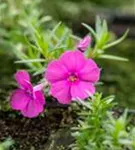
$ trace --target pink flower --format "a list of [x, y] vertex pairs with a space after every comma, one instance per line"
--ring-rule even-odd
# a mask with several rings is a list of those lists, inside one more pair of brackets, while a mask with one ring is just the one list
[[91, 37], [90, 36], [86, 36], [81, 40], [80, 41], [77, 46], [77, 49], [81, 51], [81, 52], [85, 52], [89, 45], [90, 45], [91, 41]]
[[76, 98], [84, 99], [90, 96], [89, 95], [89, 94], [92, 95], [96, 92], [95, 91], [94, 83], [98, 81], [100, 76], [100, 70], [96, 64], [92, 59], [86, 59], [83, 54], [79, 51], [78, 50], [74, 51], [67, 51], [63, 54], [61, 56], [58, 60], [53, 60], [55, 61], [50, 62], [46, 71], [45, 77], [49, 82], [51, 86], [50, 93], [60, 102], [58, 103], [66, 104], [70, 103], [72, 99], [78, 99]]
[[15, 74], [15, 78], [19, 86], [19, 88], [14, 91], [11, 96], [11, 107], [15, 110], [19, 110], [25, 117], [32, 118], [37, 116], [43, 111], [45, 103], [44, 94], [43, 96], [42, 90], [43, 86], [41, 84], [34, 87], [32, 87], [32, 85], [30, 81], [30, 77], [28, 73], [26, 71], [22, 70], [20, 71], [19, 71]]

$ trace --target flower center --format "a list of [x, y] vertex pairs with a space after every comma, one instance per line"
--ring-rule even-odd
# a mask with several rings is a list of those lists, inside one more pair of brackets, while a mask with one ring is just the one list
[[78, 77], [75, 75], [70, 75], [68, 78], [69, 81], [74, 82], [78, 80]]
[[32, 92], [28, 90], [27, 92], [26, 90], [26, 93], [29, 97], [33, 98], [33, 96]]

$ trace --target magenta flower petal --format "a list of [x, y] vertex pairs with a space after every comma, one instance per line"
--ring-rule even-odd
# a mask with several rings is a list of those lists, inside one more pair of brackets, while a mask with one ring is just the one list
[[45, 73], [45, 78], [52, 83], [56, 81], [58, 81], [62, 80], [66, 78], [68, 74], [66, 73], [68, 73], [65, 67], [58, 61], [55, 60], [51, 62], [50, 63], [47, 68], [46, 75]]
[[14, 92], [13, 93], [11, 97], [11, 107], [16, 110], [20, 110], [22, 114], [26, 117], [32, 118], [37, 116], [43, 111], [45, 103], [45, 99], [43, 94], [41, 90], [42, 90], [43, 86], [42, 84], [38, 85], [33, 88], [32, 84], [31, 84], [29, 75], [26, 71], [20, 70], [22, 71], [18, 71], [15, 75], [15, 78], [17, 81], [20, 87]]
[[81, 81], [76, 84], [73, 84], [71, 87], [71, 94], [73, 99], [78, 99], [76, 98], [84, 99], [90, 96], [91, 94], [92, 96], [95, 92], [95, 88], [93, 84], [89, 82], [85, 82]]
[[11, 102], [11, 105], [12, 109], [19, 110], [21, 110], [25, 108], [28, 103], [31, 99], [30, 98], [25, 92], [26, 91], [20, 90], [22, 89], [19, 89], [15, 90], [12, 94], [10, 104]]
[[81, 80], [85, 81], [96, 82], [99, 80], [100, 74], [100, 70], [96, 64], [92, 59], [91, 59], [87, 60], [87, 61], [83, 69], [80, 70], [79, 75], [81, 79]]
[[51, 88], [50, 92], [51, 91], [52, 96], [53, 96], [58, 99], [59, 103], [64, 104], [69, 104], [71, 101], [70, 87], [69, 83], [65, 80], [63, 80], [52, 84]]
[[29, 90], [27, 89], [32, 90], [32, 86], [30, 82], [30, 77], [28, 73], [29, 72], [27, 72], [24, 70], [19, 70], [21, 71], [17, 71], [16, 75], [15, 73], [15, 78], [20, 87], [20, 88], [25, 89], [26, 89]]
[[24, 81], [25, 85], [20, 89], [24, 89], [26, 91], [33, 92], [33, 87], [31, 83], [32, 82], [26, 81]]
[[34, 91], [34, 99], [36, 99], [42, 104], [40, 105], [45, 105], [45, 99], [43, 93], [40, 91]]
[[60, 59], [59, 59], [61, 64], [65, 66], [68, 70], [69, 71], [73, 72], [71, 71], [77, 71], [82, 68], [84, 67], [85, 62], [85, 58], [83, 54], [79, 51], [75, 50], [77, 51], [67, 51], [63, 54], [61, 55]]
[[[60, 103], [64, 104], [68, 104], [70, 103], [72, 99], [75, 99], [79, 98], [84, 99], [95, 93], [95, 90], [94, 83], [98, 81], [100, 76], [100, 70], [96, 64], [92, 59], [86, 59], [83, 54], [83, 53], [77, 50], [75, 51], [67, 51], [63, 54], [60, 57], [57, 61], [53, 61], [53, 63], [50, 63], [48, 67], [45, 75], [51, 87], [50, 91], [51, 95], [55, 97]], [[63, 73], [67, 72], [66, 73], [66, 74]]]
[[17, 71], [16, 75], [15, 73], [15, 78], [18, 83], [23, 84], [23, 80], [30, 81], [30, 77], [28, 72], [24, 70], [19, 70], [21, 71]]
[[81, 39], [77, 46], [77, 49], [81, 51], [81, 52], [85, 52], [85, 51], [91, 43], [91, 37], [89, 36], [84, 37], [82, 40]]
[[29, 101], [29, 103], [27, 105], [21, 112], [25, 117], [32, 118], [37, 117], [43, 110], [43, 105], [41, 105], [41, 103], [37, 100], [36, 99], [34, 100]]

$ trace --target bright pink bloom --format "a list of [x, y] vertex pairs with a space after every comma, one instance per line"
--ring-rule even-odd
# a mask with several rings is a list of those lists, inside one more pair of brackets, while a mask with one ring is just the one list
[[15, 78], [19, 86], [19, 88], [15, 90], [12, 94], [11, 99], [11, 107], [16, 110], [20, 110], [21, 112], [25, 117], [32, 118], [37, 116], [43, 111], [45, 103], [44, 94], [43, 96], [42, 90], [43, 86], [41, 84], [34, 87], [32, 85], [30, 81], [30, 77], [28, 73], [26, 71], [22, 70], [20, 71], [19, 71], [15, 74]]
[[53, 96], [58, 99], [59, 102], [63, 104], [67, 104], [71, 102], [72, 99], [78, 99], [76, 98], [84, 99], [88, 97], [90, 93], [90, 95], [92, 95], [96, 92], [95, 91], [94, 83], [98, 81], [100, 76], [100, 70], [96, 64], [92, 59], [86, 59], [83, 54], [79, 51], [77, 50], [75, 51], [67, 51], [63, 54], [61, 56], [58, 60], [55, 60], [50, 63], [46, 71], [45, 77], [49, 82], [51, 86], [50, 93], [51, 91], [52, 96]]
[[80, 41], [77, 46], [77, 49], [81, 51], [81, 52], [85, 52], [88, 47], [91, 43], [91, 37], [90, 36], [86, 36], [81, 40]]

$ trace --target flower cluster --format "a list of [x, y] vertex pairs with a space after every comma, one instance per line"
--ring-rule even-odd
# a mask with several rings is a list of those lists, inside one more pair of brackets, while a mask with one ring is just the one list
[[[100, 70], [96, 63], [91, 59], [86, 58], [82, 52], [83, 52], [87, 49], [91, 42], [91, 37], [87, 36], [85, 38], [78, 43], [77, 48], [76, 50], [68, 50], [62, 54], [58, 60], [53, 60], [53, 61], [49, 63], [44, 76], [50, 85], [50, 94], [57, 99], [59, 103], [64, 104], [68, 104], [73, 100], [81, 99], [85, 99], [94, 94], [95, 92], [95, 83], [99, 80], [100, 74]], [[19, 88], [15, 90], [12, 94], [11, 99], [11, 107], [16, 110], [18, 110], [26, 117], [32, 118], [37, 116], [44, 110], [45, 100], [42, 90], [43, 90], [43, 85], [41, 84], [33, 87], [30, 81], [30, 79], [29, 75], [26, 71], [22, 70], [20, 71], [19, 71], [15, 74], [15, 78], [19, 86]]]

